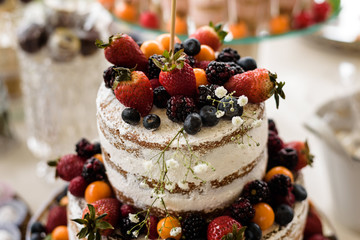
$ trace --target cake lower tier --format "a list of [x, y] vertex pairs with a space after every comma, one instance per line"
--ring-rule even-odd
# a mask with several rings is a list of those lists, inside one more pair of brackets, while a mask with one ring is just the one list
[[[303, 239], [303, 232], [305, 227], [308, 211], [309, 205], [307, 200], [300, 202], [296, 202], [294, 209], [294, 218], [290, 223], [285, 226], [280, 226], [274, 223], [271, 227], [264, 231], [262, 239], [265, 240], [299, 240]], [[68, 192], [69, 201], [68, 208], [68, 222], [69, 240], [78, 240], [76, 234], [81, 230], [82, 226], [70, 220], [72, 219], [81, 218], [83, 210], [86, 206], [86, 203], [84, 199], [75, 197]], [[122, 239], [120, 236], [120, 230], [116, 229], [112, 236], [106, 237], [102, 236], [102, 240], [118, 240]], [[145, 236], [140, 236], [136, 239], [141, 240], [146, 240]]]

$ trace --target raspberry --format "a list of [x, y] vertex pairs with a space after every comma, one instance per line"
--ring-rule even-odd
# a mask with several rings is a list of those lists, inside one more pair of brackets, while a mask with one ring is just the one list
[[278, 154], [278, 165], [283, 166], [289, 169], [290, 170], [294, 170], [298, 163], [298, 157], [296, 149], [288, 147], [284, 147], [286, 148], [281, 149]]
[[259, 180], [255, 180], [251, 182], [250, 182], [245, 185], [242, 193], [242, 197], [244, 197], [250, 200], [251, 203], [254, 204], [261, 202], [268, 202], [269, 200], [270, 195], [270, 191], [268, 186], [266, 182]]
[[[220, 86], [213, 84], [209, 84], [211, 85], [200, 85], [198, 88], [199, 95], [198, 96], [196, 104], [198, 108], [200, 108], [206, 105], [210, 105], [216, 107], [218, 103], [216, 101], [210, 100], [213, 99], [220, 100], [217, 96], [216, 98], [215, 92], [216, 88]], [[212, 99], [208, 99], [208, 96], [212, 97], [210, 98]]]
[[277, 134], [278, 134], [278, 130], [277, 130], [275, 122], [271, 119], [268, 119], [268, 129], [276, 133]]
[[49, 210], [49, 213], [47, 218], [46, 227], [46, 231], [47, 233], [51, 233], [55, 227], [62, 225], [67, 225], [67, 214], [66, 207], [64, 206], [55, 206]]
[[240, 56], [236, 50], [229, 47], [228, 48], [224, 48], [219, 54], [216, 60], [216, 61], [221, 62], [235, 62], [240, 59]]
[[153, 54], [155, 55], [150, 56], [148, 60], [148, 78], [150, 79], [159, 78], [159, 76], [161, 69], [154, 64], [153, 59], [155, 59], [159, 61], [161, 64], [163, 57], [161, 55]]
[[211, 83], [220, 85], [224, 85], [230, 78], [238, 73], [239, 73], [239, 68], [235, 67], [235, 66], [225, 62], [219, 62], [213, 61], [208, 64], [208, 65], [206, 69], [206, 73], [208, 81]]
[[185, 239], [194, 240], [206, 240], [207, 229], [207, 225], [205, 219], [199, 214], [192, 214], [185, 218], [185, 219], [182, 223], [182, 232]]
[[273, 198], [273, 204], [276, 206], [278, 206], [282, 204], [285, 204], [291, 207], [294, 207], [296, 199], [295, 200], [295, 195], [289, 190], [287, 194], [285, 196], [279, 195], [275, 195]]
[[290, 177], [287, 176], [283, 174], [278, 174], [271, 178], [271, 179], [268, 183], [269, 188], [272, 194], [277, 195], [286, 196], [288, 193], [290, 188], [291, 191], [292, 189], [292, 185]]
[[113, 69], [117, 66], [111, 66], [107, 68], [103, 73], [103, 77], [105, 84], [106, 87], [108, 88], [112, 88], [116, 77], [116, 71]]
[[232, 217], [243, 225], [247, 225], [255, 215], [255, 211], [252, 205], [248, 199], [240, 197], [237, 201], [232, 204], [230, 208], [231, 210], [231, 215]]
[[182, 122], [186, 119], [187, 115], [193, 112], [196, 112], [197, 110], [195, 106], [194, 100], [190, 97], [188, 97], [181, 95], [175, 95], [170, 98], [167, 103], [167, 109], [166, 113], [169, 119], [173, 121], [174, 122]]
[[269, 156], [270, 157], [276, 156], [279, 151], [284, 147], [284, 144], [282, 140], [275, 132], [271, 131], [269, 131], [268, 138], [268, 142], [267, 144]]
[[205, 70], [206, 70], [207, 67], [211, 61], [207, 61], [203, 60], [205, 61], [196, 61], [194, 67], [195, 68], [199, 68]]
[[105, 168], [102, 162], [97, 159], [98, 158], [93, 157], [89, 159], [85, 162], [85, 163], [82, 170], [82, 174], [81, 174], [87, 182], [93, 182], [99, 180], [105, 180], [106, 178]]
[[146, 224], [148, 235], [149, 233], [148, 238], [151, 239], [158, 239], [159, 237], [159, 236], [157, 232], [157, 228], [158, 218], [156, 216], [150, 215], [148, 219], [147, 220], [147, 226]]
[[97, 144], [91, 144], [87, 139], [83, 138], [81, 140], [80, 139], [76, 145], [76, 151], [79, 156], [84, 158], [87, 159], [91, 157], [96, 154], [101, 153], [101, 149], [99, 145]]
[[88, 185], [88, 184], [85, 179], [81, 176], [78, 176], [76, 177], [70, 181], [69, 187], [68, 189], [71, 194], [77, 197], [84, 197], [85, 190]]
[[154, 105], [159, 108], [166, 108], [167, 104], [168, 99], [169, 100], [171, 96], [170, 95], [163, 86], [159, 86], [153, 90], [154, 98]]
[[129, 217], [127, 216], [131, 213], [134, 214], [135, 212], [134, 208], [130, 205], [126, 204], [123, 204], [121, 207], [120, 212], [121, 210], [121, 216], [124, 218]]
[[74, 178], [81, 175], [82, 170], [84, 163], [84, 159], [74, 154], [69, 154], [62, 157], [61, 157], [56, 166], [56, 176], [58, 176], [62, 179], [66, 181], [70, 181]]

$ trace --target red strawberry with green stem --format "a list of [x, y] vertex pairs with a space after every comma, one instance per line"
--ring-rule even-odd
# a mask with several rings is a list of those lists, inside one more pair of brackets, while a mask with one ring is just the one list
[[312, 166], [314, 156], [310, 153], [310, 150], [307, 141], [303, 142], [299, 141], [294, 141], [292, 142], [286, 143], [285, 146], [286, 147], [294, 148], [296, 150], [298, 157], [298, 162], [294, 169], [296, 171], [298, 171], [308, 165]]
[[84, 226], [76, 236], [80, 239], [86, 238], [89, 239], [100, 239], [101, 236], [109, 236], [113, 231], [114, 227], [117, 223], [120, 217], [120, 208], [121, 204], [117, 199], [113, 198], [105, 198], [88, 205], [83, 211], [82, 218], [78, 219], [71, 219], [75, 222]]
[[220, 216], [211, 221], [208, 227], [207, 232], [207, 239], [210, 240], [241, 240], [245, 239], [244, 236], [244, 232], [245, 230], [239, 222], [232, 218], [228, 216]]
[[212, 22], [207, 26], [203, 26], [197, 29], [189, 38], [194, 38], [198, 40], [203, 45], [207, 45], [211, 47], [214, 51], [217, 51], [220, 47], [223, 41], [227, 34], [228, 33], [222, 30], [222, 25], [220, 24], [214, 26]]
[[74, 178], [81, 175], [83, 166], [85, 161], [85, 159], [84, 159], [79, 156], [75, 154], [68, 154], [63, 156], [59, 159], [52, 161], [48, 161], [48, 165], [52, 167], [56, 167], [56, 177], [60, 177], [62, 179], [66, 181], [70, 181]]
[[138, 45], [131, 37], [126, 34], [117, 34], [109, 37], [109, 43], [105, 43], [98, 39], [95, 43], [99, 48], [104, 48], [105, 58], [111, 63], [117, 66], [129, 68], [137, 67], [137, 70], [145, 71], [147, 70], [148, 60], [143, 53]]
[[183, 49], [174, 54], [170, 53], [165, 50], [162, 62], [160, 62], [155, 59], [153, 59], [154, 62], [161, 70], [159, 77], [159, 82], [166, 90], [171, 96], [180, 95], [188, 96], [192, 96], [196, 94], [196, 80], [195, 75], [193, 69], [190, 65], [185, 62], [185, 57]]
[[116, 77], [113, 85], [113, 89], [116, 97], [121, 103], [127, 107], [134, 108], [140, 112], [141, 116], [146, 116], [151, 111], [153, 104], [153, 92], [150, 81], [144, 73], [140, 71], [133, 71], [133, 69], [118, 67], [119, 68], [114, 68], [116, 72]]
[[223, 85], [230, 92], [235, 92], [233, 96], [239, 96], [244, 95], [248, 97], [249, 102], [254, 103], [259, 103], [264, 101], [274, 95], [276, 102], [277, 109], [279, 105], [279, 97], [285, 99], [285, 94], [282, 89], [285, 84], [284, 82], [276, 82], [277, 75], [272, 73], [267, 70], [262, 68], [258, 68], [258, 69], [235, 75], [229, 79], [230, 80]]

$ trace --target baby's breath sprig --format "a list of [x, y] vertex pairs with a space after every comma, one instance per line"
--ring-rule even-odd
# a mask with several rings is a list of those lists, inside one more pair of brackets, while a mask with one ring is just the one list
[[[152, 161], [156, 158], [155, 164], [160, 170], [160, 174], [156, 184], [153, 189], [153, 193], [152, 198], [154, 198], [150, 206], [146, 209], [137, 213], [136, 215], [132, 216], [132, 219], [139, 218], [140, 215], [145, 215], [144, 220], [137, 222], [133, 222], [137, 224], [129, 230], [127, 234], [137, 235], [142, 228], [149, 225], [150, 214], [153, 207], [159, 201], [167, 217], [170, 216], [165, 203], [164, 198], [166, 189], [171, 192], [174, 189], [167, 189], [167, 186], [172, 185], [172, 186], [176, 185], [170, 179], [168, 175], [169, 169], [168, 165], [177, 166], [178, 162], [174, 159], [166, 159], [166, 153], [174, 142], [177, 142], [176, 150], [173, 156], [182, 161], [183, 166], [185, 166], [187, 170], [181, 183], [186, 184], [187, 179], [191, 173], [193, 178], [199, 180], [203, 183], [207, 182], [199, 177], [198, 174], [204, 172], [209, 167], [210, 163], [200, 159], [195, 153], [189, 142], [184, 128], [181, 128], [163, 149], [158, 153], [145, 162], [145, 168], [147, 168], [150, 174], [152, 171]], [[183, 137], [185, 142], [185, 148], [180, 141]], [[215, 167], [210, 166], [211, 170], [215, 170]], [[146, 184], [143, 180], [140, 184]], [[147, 236], [150, 235], [148, 231]]]

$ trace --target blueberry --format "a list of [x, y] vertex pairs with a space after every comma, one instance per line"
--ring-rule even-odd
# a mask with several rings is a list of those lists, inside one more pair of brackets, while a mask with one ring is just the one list
[[183, 43], [175, 43], [174, 46], [174, 53], [175, 53], [181, 50], [182, 49], [184, 49], [184, 47]]
[[245, 231], [245, 236], [246, 240], [261, 240], [262, 236], [262, 231], [260, 227], [256, 223], [252, 223], [252, 222], [248, 224]]
[[237, 62], [237, 64], [241, 66], [245, 71], [248, 71], [253, 70], [257, 68], [257, 64], [255, 60], [251, 57], [242, 57], [244, 58], [240, 58]]
[[221, 119], [216, 116], [217, 109], [213, 106], [205, 105], [205, 106], [201, 108], [200, 113], [200, 117], [201, 115], [202, 122], [204, 126], [213, 126], [217, 125], [220, 120]]
[[292, 221], [294, 216], [294, 212], [293, 208], [292, 208], [286, 204], [282, 204], [278, 206], [275, 211], [275, 220], [280, 226], [284, 226], [291, 222]]
[[307, 197], [307, 192], [305, 188], [299, 184], [293, 184], [293, 191], [292, 191], [295, 196], [296, 201], [302, 201], [306, 199]]
[[95, 154], [101, 154], [102, 153], [101, 146], [99, 142], [95, 142], [94, 145], [94, 150], [93, 150]]
[[38, 233], [45, 232], [46, 230], [44, 226], [41, 222], [35, 221], [37, 222], [34, 222], [31, 226], [31, 233]]
[[123, 120], [127, 123], [131, 125], [137, 125], [140, 121], [140, 114], [136, 109], [132, 108], [125, 108], [122, 112], [122, 114], [121, 115]]
[[297, 165], [298, 161], [298, 157], [296, 149], [287, 147], [285, 147], [278, 152], [279, 160], [279, 164], [289, 169], [290, 170], [294, 170]]
[[193, 135], [197, 133], [201, 130], [202, 124], [201, 116], [197, 113], [190, 113], [186, 118], [184, 122], [184, 129], [188, 134]]
[[193, 56], [197, 55], [200, 51], [201, 45], [199, 41], [197, 39], [193, 38], [188, 38], [190, 39], [185, 40], [183, 44], [184, 48], [184, 51], [187, 55], [192, 56]]
[[218, 109], [225, 112], [225, 117], [229, 119], [230, 119], [235, 116], [241, 116], [243, 112], [243, 107], [242, 107], [237, 104], [237, 98], [232, 96], [227, 96], [222, 99], [218, 105]]
[[143, 120], [143, 124], [146, 129], [151, 130], [155, 130], [160, 126], [161, 120], [159, 116], [155, 114], [150, 114], [146, 116], [145, 116]]

